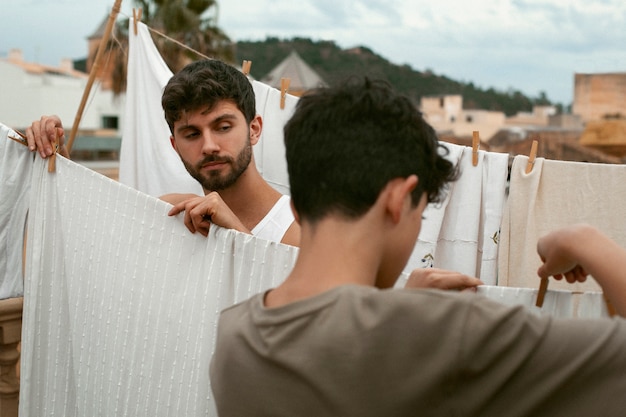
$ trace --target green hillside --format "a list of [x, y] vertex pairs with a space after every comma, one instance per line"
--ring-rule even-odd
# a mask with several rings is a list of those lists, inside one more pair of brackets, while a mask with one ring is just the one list
[[503, 111], [508, 115], [513, 115], [520, 111], [531, 111], [533, 104], [552, 104], [543, 96], [536, 98], [528, 97], [518, 91], [503, 92], [492, 89], [483, 90], [475, 87], [472, 83], [464, 83], [426, 71], [418, 71], [407, 65], [395, 65], [364, 46], [344, 50], [331, 41], [314, 41], [304, 38], [295, 38], [288, 40], [268, 38], [264, 41], [237, 41], [236, 59], [240, 64], [244, 59], [252, 61], [251, 75], [258, 80], [267, 74], [294, 49], [330, 86], [353, 74], [358, 74], [385, 79], [397, 89], [412, 98], [417, 104], [422, 96], [449, 94], [461, 94], [464, 99], [464, 109], [479, 109]]

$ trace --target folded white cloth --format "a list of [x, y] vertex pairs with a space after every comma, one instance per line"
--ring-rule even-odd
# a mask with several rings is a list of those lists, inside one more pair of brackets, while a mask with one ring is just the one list
[[10, 137], [19, 138], [18, 134], [12, 129], [0, 123], [0, 299], [18, 297], [23, 294], [23, 278], [22, 267], [24, 236], [29, 200], [31, 174], [33, 156], [26, 147], [8, 138]]
[[[622, 246], [626, 247], [626, 223], [621, 202], [626, 198], [626, 166], [613, 164], [600, 164], [547, 160], [543, 158], [536, 158], [532, 172], [525, 174], [528, 157], [521, 155], [515, 157], [511, 171], [510, 192], [503, 217], [500, 250], [498, 258], [498, 285], [517, 287], [539, 287], [539, 281], [536, 272], [541, 263], [536, 251], [536, 245], [539, 238], [549, 232], [565, 226], [577, 223], [587, 223], [593, 225], [605, 233]], [[569, 284], [563, 281], [550, 280], [549, 288], [581, 292], [588, 291], [601, 291], [599, 286], [592, 278], [583, 283]], [[582, 246], [586, 242], [579, 242]]]

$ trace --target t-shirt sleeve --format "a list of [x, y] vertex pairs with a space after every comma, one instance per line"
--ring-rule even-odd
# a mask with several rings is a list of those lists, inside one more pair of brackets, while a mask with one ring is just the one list
[[469, 406], [479, 414], [524, 415], [620, 415], [626, 410], [626, 322], [622, 319], [556, 319], [546, 316], [540, 316], [522, 307], [508, 307], [481, 297], [477, 297], [468, 312], [461, 341], [460, 370], [457, 381], [464, 408]]

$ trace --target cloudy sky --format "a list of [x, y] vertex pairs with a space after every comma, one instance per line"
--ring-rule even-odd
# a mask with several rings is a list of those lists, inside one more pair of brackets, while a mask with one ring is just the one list
[[[233, 40], [261, 40], [268, 36], [287, 38], [297, 36], [320, 40], [333, 40], [343, 49], [363, 44], [395, 64], [407, 64], [419, 71], [428, 69], [460, 81], [472, 82], [477, 86], [505, 91], [512, 88], [536, 98], [542, 90], [552, 101], [568, 104], [572, 101], [574, 73], [626, 72], [626, 0], [315, 0], [218, 0], [220, 25]], [[21, 48], [27, 60], [55, 65], [64, 57], [80, 58], [85, 56], [86, 39], [109, 13], [114, 0], [0, 0], [2, 23], [0, 27], [0, 56], [4, 56], [12, 48]], [[132, 15], [133, 0], [123, 0], [121, 15]]]

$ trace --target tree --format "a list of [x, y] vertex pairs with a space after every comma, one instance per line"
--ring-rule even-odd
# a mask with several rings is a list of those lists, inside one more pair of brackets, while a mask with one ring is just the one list
[[[188, 63], [197, 59], [202, 55], [230, 62], [234, 60], [234, 44], [230, 39], [217, 25], [218, 5], [215, 0], [134, 0], [135, 5], [142, 9], [142, 21], [156, 31], [164, 34], [189, 48], [185, 48], [165, 37], [152, 33], [153, 39], [164, 60], [172, 72], [177, 72]], [[116, 39], [110, 42], [107, 46], [115, 57], [115, 64], [112, 76], [113, 80], [112, 88], [116, 95], [126, 90], [126, 53], [128, 42], [128, 18], [117, 25]], [[192, 51], [197, 51], [200, 55]]]

